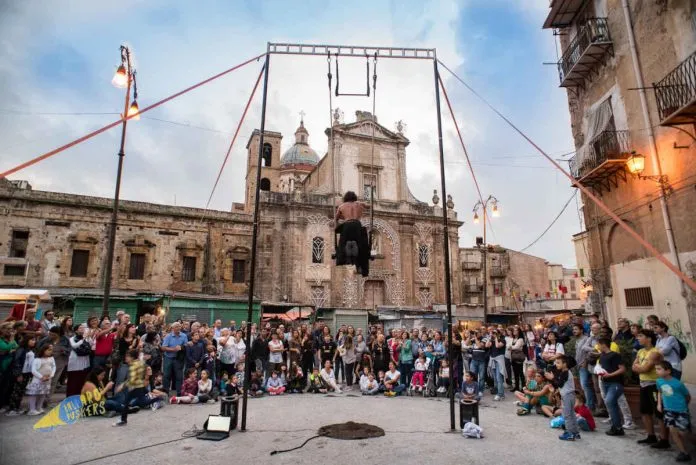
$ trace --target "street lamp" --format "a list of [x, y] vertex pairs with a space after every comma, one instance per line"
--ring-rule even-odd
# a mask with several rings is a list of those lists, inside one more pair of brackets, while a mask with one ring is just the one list
[[500, 217], [500, 212], [498, 206], [498, 199], [491, 195], [484, 201], [478, 200], [473, 209], [474, 215], [473, 222], [478, 225], [479, 221], [478, 211], [482, 207], [483, 235], [483, 247], [482, 251], [483, 271], [483, 281], [484, 321], [485, 325], [487, 322], [488, 307], [487, 294], [487, 279], [488, 272], [486, 250], [487, 252], [486, 232], [487, 228], [487, 211], [489, 204], [492, 206], [492, 217]]
[[[131, 53], [129, 48], [123, 45], [120, 47], [121, 61], [112, 80], [114, 86], [120, 88], [126, 88], [124, 110], [122, 116], [122, 129], [119, 152], [115, 191], [109, 231], [106, 261], [104, 269], [104, 280], [103, 313], [108, 315], [111, 289], [112, 273], [119, 204], [120, 188], [123, 164], [127, 123], [128, 119], [139, 120], [139, 110], [137, 102], [137, 93], [136, 72], [131, 62]], [[130, 96], [131, 86], [133, 90], [133, 103], [130, 102]]]

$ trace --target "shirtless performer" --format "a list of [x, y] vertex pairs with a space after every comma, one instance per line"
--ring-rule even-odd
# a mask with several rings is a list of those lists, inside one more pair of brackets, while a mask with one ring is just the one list
[[357, 195], [352, 191], [347, 191], [343, 198], [343, 202], [337, 209], [335, 217], [336, 223], [338, 225], [350, 221], [360, 221], [364, 212], [369, 211], [370, 207], [369, 204], [358, 201]]

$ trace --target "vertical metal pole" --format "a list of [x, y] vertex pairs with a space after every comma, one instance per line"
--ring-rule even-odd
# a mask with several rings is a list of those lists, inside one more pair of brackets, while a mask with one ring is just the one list
[[[266, 110], [268, 86], [270, 51], [270, 42], [267, 47], [267, 52], [264, 67], [264, 81], [259, 144], [256, 172], [256, 179], [252, 237], [251, 260], [248, 297], [248, 311], [247, 320], [250, 326], [253, 322], [253, 312], [255, 281], [256, 264], [257, 254], [257, 242], [259, 218], [260, 190], [261, 173], [265, 128]], [[246, 359], [245, 366], [245, 374], [242, 407], [241, 431], [246, 431], [246, 423], [248, 392], [250, 386], [251, 368], [252, 360]], [[246, 346], [249, 354], [251, 350], [251, 331], [249, 328], [246, 335]]]
[[[448, 227], [448, 211], [446, 203], [443, 199], [443, 225], [444, 247], [445, 279], [445, 288], [447, 311], [447, 327], [448, 349], [448, 363], [451, 371], [454, 364], [454, 348], [452, 336], [452, 309], [450, 262], [450, 249]], [[438, 132], [440, 170], [441, 180], [442, 198], [447, 199], [445, 176], [444, 155], [440, 101], [439, 73], [436, 56], [434, 56], [433, 62], [434, 68], [435, 90]], [[452, 383], [449, 390], [450, 410], [450, 429], [455, 431], [455, 409], [454, 386]]]
[[118, 164], [114, 199], [110, 224], [106, 261], [104, 271], [103, 294], [103, 302], [102, 307], [104, 315], [108, 314], [112, 280], [112, 273], [116, 235], [118, 215], [120, 195], [120, 189], [123, 165], [125, 154], [124, 150], [126, 137], [127, 121], [132, 76], [131, 71], [130, 53], [128, 48], [125, 48], [126, 59], [127, 85], [123, 115], [122, 131], [121, 135], [120, 148], [118, 154]]
[[486, 236], [487, 226], [487, 206], [488, 200], [483, 205], [483, 253], [482, 255], [483, 263], [483, 319], [484, 325], [487, 325], [488, 309], [488, 293], [487, 291], [488, 283], [487, 250], [487, 240]]

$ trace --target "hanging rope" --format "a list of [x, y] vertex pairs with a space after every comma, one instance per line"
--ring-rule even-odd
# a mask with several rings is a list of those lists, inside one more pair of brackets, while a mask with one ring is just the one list
[[[327, 54], [327, 73], [329, 96], [329, 126], [330, 130], [329, 141], [329, 148], [328, 148], [331, 159], [332, 183], [332, 194], [335, 200], [336, 190], [336, 177], [335, 160], [334, 147], [333, 124], [332, 90], [331, 56], [330, 50]], [[333, 238], [334, 236], [334, 256], [336, 255], [338, 248], [338, 236], [334, 230]], [[337, 84], [338, 82], [338, 74], [337, 76]]]
[[258, 76], [250, 96], [243, 111], [242, 115], [233, 136], [221, 166], [207, 202], [201, 219], [201, 223], [204, 220], [213, 196], [229, 157], [242, 125], [244, 121], [251, 103], [256, 92], [266, 65], [264, 63]]
[[250, 59], [185, 89], [169, 96], [153, 104], [142, 109], [137, 113], [130, 116], [125, 115], [120, 119], [62, 146], [14, 167], [4, 172], [0, 173], [0, 179], [5, 178], [19, 171], [55, 155], [123, 123], [124, 121], [141, 115], [165, 103], [236, 70], [266, 55], [266, 51], [264, 53]]
[[437, 62], [444, 67], [450, 74], [462, 84], [478, 98], [530, 144], [556, 168], [566, 176], [570, 180], [573, 185], [579, 189], [633, 238], [647, 249], [653, 256], [667, 267], [694, 291], [696, 291], [696, 281], [690, 278], [670, 261], [666, 258], [653, 246], [642, 237], [603, 202], [586, 187], [565, 170], [550, 156], [544, 151], [522, 131], [516, 126], [505, 116], [441, 61]]
[[[373, 90], [372, 95], [373, 99], [372, 106], [372, 125], [371, 148], [371, 190], [370, 194], [371, 198], [370, 217], [370, 231], [369, 236], [370, 256], [372, 257], [374, 229], [374, 215], [375, 185], [376, 178], [375, 173], [374, 157], [375, 153], [375, 147], [376, 104], [377, 58], [377, 54], [375, 51], [373, 66], [373, 81], [372, 86]], [[369, 60], [368, 62], [368, 70], [369, 68]], [[374, 295], [373, 297], [373, 304], [374, 302]]]

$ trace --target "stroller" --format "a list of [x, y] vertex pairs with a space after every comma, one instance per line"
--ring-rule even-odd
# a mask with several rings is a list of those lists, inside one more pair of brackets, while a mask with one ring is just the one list
[[424, 381], [423, 386], [416, 386], [412, 380], [408, 389], [407, 394], [410, 396], [421, 394], [425, 397], [432, 397], [436, 396], [435, 369], [435, 363], [429, 363], [424, 374]]

